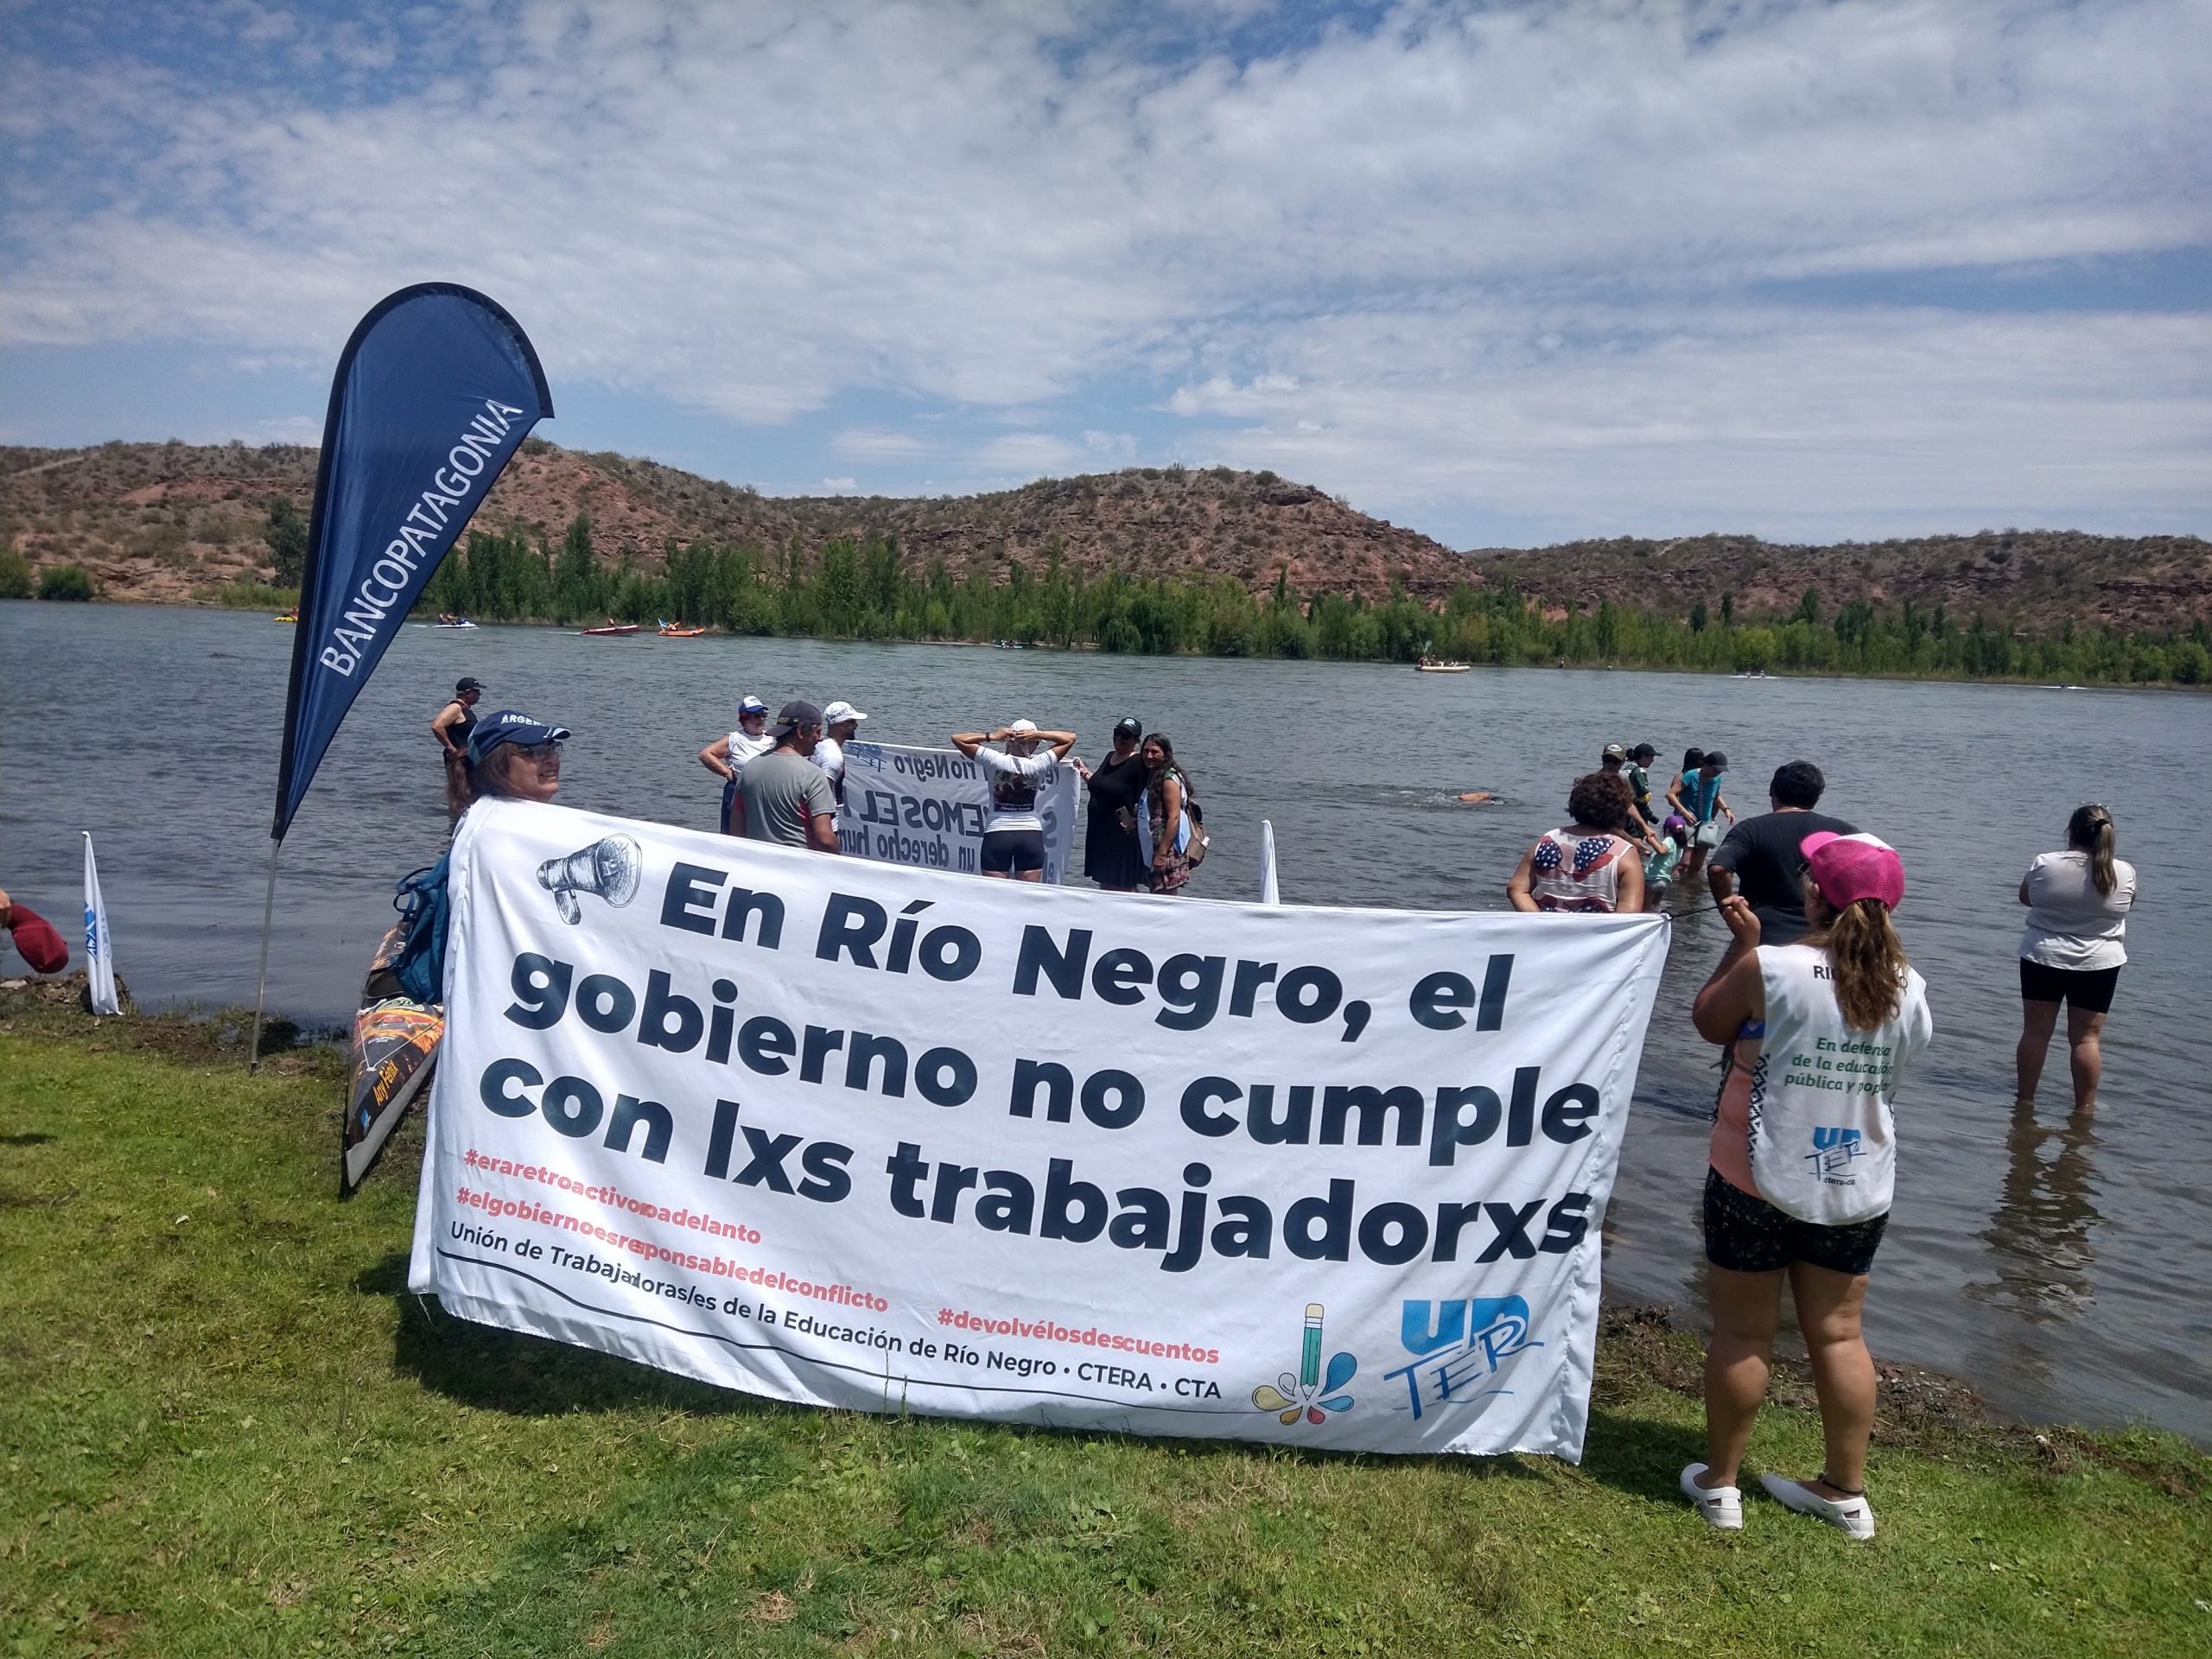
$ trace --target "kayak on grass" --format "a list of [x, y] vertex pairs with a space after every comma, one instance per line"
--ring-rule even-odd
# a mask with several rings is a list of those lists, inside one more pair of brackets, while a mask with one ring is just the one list
[[410, 1106], [429, 1081], [445, 1029], [443, 1008], [388, 993], [396, 988], [388, 969], [401, 949], [404, 925], [397, 925], [386, 933], [373, 956], [349, 1044], [346, 1112], [341, 1129], [341, 1198], [349, 1197], [361, 1185]]

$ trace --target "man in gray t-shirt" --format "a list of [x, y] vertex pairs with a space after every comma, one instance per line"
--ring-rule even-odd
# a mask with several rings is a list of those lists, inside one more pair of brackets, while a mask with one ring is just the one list
[[775, 747], [746, 764], [740, 777], [746, 836], [749, 838], [830, 853], [841, 850], [834, 821], [837, 804], [828, 777], [808, 759], [823, 733], [822, 712], [810, 703], [792, 701], [783, 707], [774, 728]]

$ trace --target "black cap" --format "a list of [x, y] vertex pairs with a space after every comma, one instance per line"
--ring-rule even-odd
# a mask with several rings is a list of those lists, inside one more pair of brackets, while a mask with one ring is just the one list
[[1656, 751], [1654, 746], [1648, 742], [1641, 742], [1630, 751], [1630, 758], [1639, 761], [1656, 757]]
[[1123, 716], [1116, 725], [1113, 729], [1116, 735], [1128, 734], [1133, 737], [1141, 736], [1142, 731], [1141, 722], [1135, 716]]
[[1727, 765], [1726, 754], [1718, 749], [1707, 752], [1703, 764], [1707, 766], [1725, 770]]
[[777, 717], [775, 727], [776, 735], [779, 738], [805, 725], [820, 726], [823, 722], [823, 714], [819, 708], [808, 702], [794, 700], [783, 706]]
[[485, 689], [480, 681], [473, 677], [464, 677], [456, 683], [454, 692], [455, 696], [471, 691], [481, 692]]

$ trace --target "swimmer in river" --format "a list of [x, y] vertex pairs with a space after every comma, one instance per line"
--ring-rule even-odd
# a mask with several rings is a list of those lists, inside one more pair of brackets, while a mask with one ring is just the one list
[[1473, 804], [1486, 804], [1494, 801], [1496, 798], [1491, 791], [1474, 791], [1459, 794], [1456, 798], [1461, 803]]

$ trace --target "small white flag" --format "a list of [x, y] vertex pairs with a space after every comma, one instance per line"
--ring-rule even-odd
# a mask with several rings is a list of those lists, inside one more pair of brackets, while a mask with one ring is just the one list
[[1272, 906], [1281, 905], [1274, 838], [1271, 821], [1262, 819], [1261, 845], [1261, 903]]
[[84, 833], [85, 937], [90, 1000], [92, 1012], [98, 1014], [119, 1014], [121, 1011], [116, 985], [111, 939], [99, 883], [92, 842], [89, 832]]

